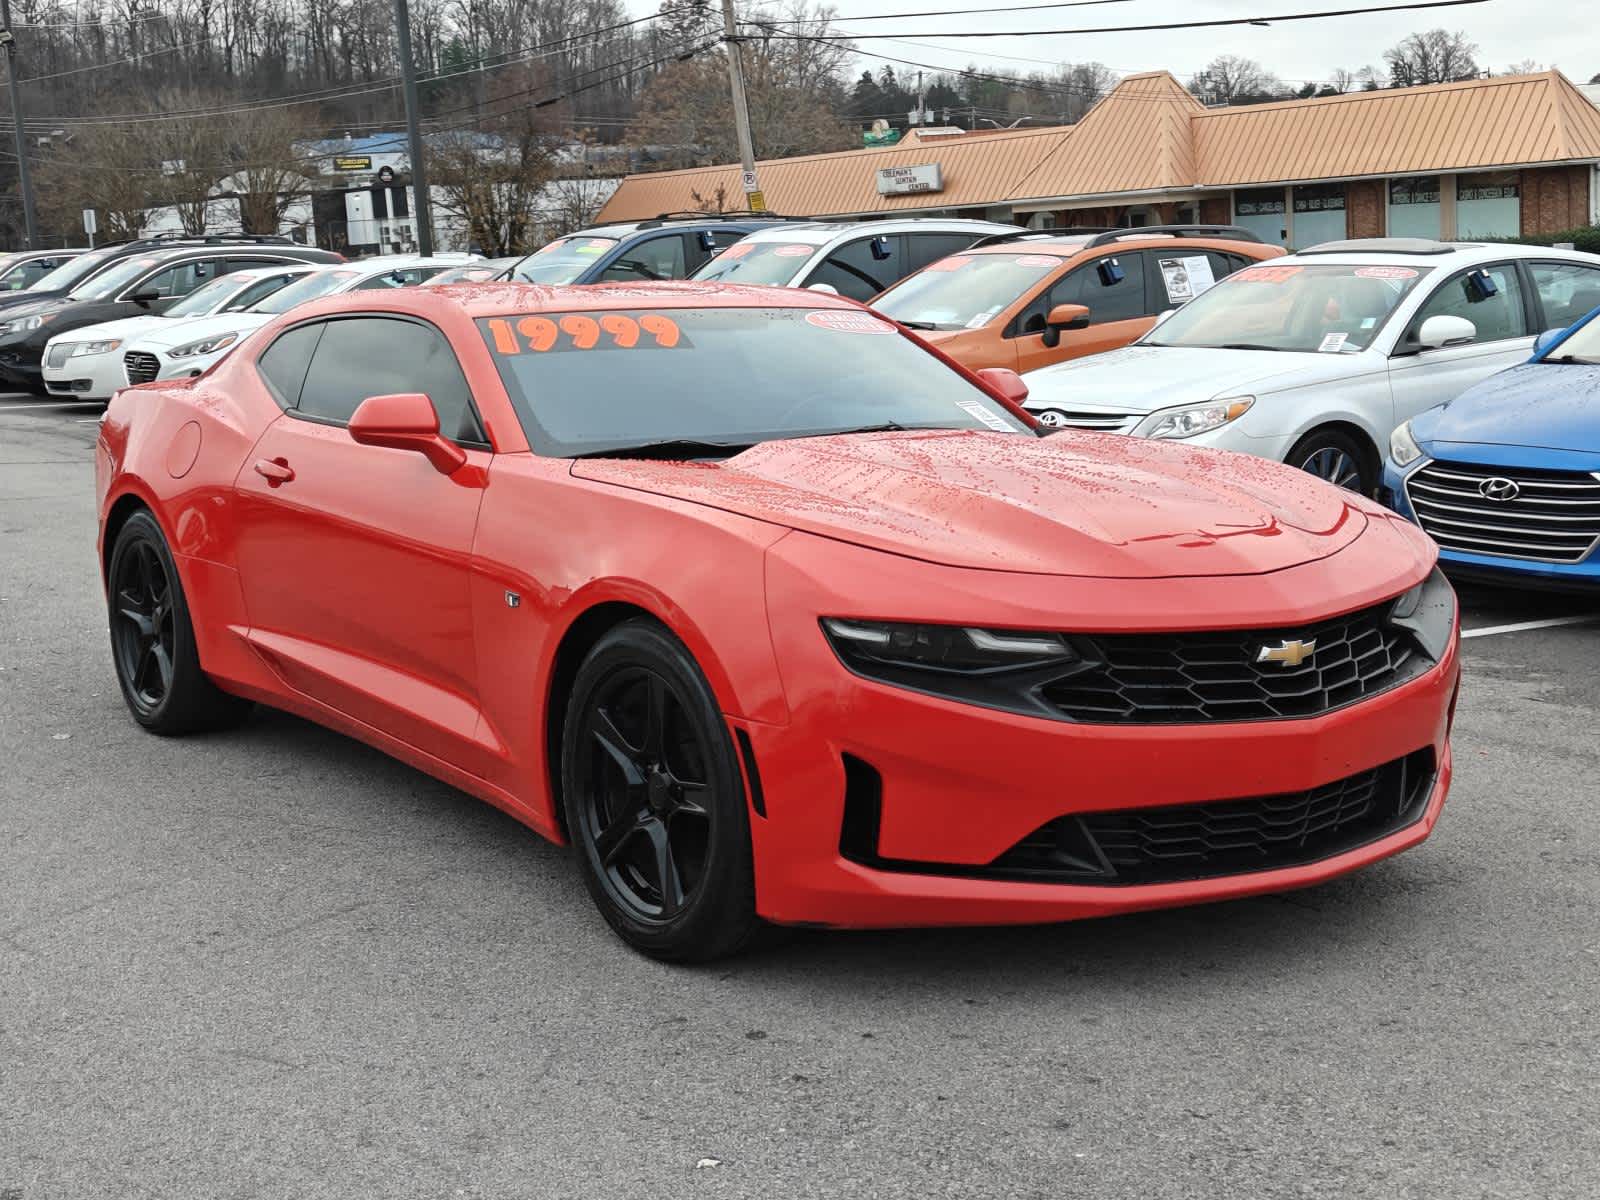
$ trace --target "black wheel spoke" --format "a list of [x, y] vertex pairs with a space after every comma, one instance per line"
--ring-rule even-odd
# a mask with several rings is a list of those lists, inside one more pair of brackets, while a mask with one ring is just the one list
[[631, 747], [604, 709], [597, 709], [594, 715], [592, 734], [596, 742], [622, 774], [626, 785], [630, 790], [642, 787], [645, 782], [645, 775]]
[[658, 675], [649, 673], [646, 680], [645, 740], [643, 750], [644, 756], [647, 760], [658, 763], [662, 761], [664, 753], [668, 698], [669, 694], [665, 680]]
[[151, 616], [137, 608], [125, 604], [119, 611], [119, 616], [133, 625], [142, 639], [150, 639], [155, 637], [157, 633], [156, 626]]
[[650, 819], [644, 823], [643, 827], [651, 842], [656, 887], [659, 895], [663, 917], [671, 917], [682, 907], [685, 897], [682, 881], [665, 824], [658, 820]]
[[676, 785], [675, 805], [673, 811], [673, 817], [684, 815], [700, 817], [709, 817], [708, 809], [710, 788], [707, 784], [679, 781]]
[[631, 838], [642, 830], [641, 816], [639, 812], [630, 810], [613, 820], [601, 830], [595, 839], [596, 848], [603, 865], [610, 867]]
[[173, 662], [167, 647], [159, 640], [153, 644], [151, 655], [158, 674], [161, 693], [164, 696], [171, 685], [173, 676]]

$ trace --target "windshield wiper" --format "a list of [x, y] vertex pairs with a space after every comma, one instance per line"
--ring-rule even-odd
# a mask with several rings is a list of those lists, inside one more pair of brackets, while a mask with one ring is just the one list
[[1213, 348], [1236, 350], [1263, 351], [1278, 352], [1281, 348], [1267, 345], [1247, 343], [1228, 343]]
[[899, 432], [908, 431], [909, 427], [896, 422], [886, 422], [877, 424], [833, 430], [824, 433], [805, 435], [821, 437], [830, 436], [841, 436], [885, 432]]
[[922, 331], [932, 331], [938, 328], [937, 323], [926, 321], [897, 319], [897, 323], [907, 328]]
[[571, 457], [578, 459], [603, 458], [635, 458], [673, 460], [687, 460], [701, 458], [722, 458], [731, 457], [750, 448], [754, 443], [723, 442], [688, 439], [670, 439], [580, 453]]

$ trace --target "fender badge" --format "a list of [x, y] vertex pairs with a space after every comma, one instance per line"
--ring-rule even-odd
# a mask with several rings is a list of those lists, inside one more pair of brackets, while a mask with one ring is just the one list
[[519, 593], [507, 589], [504, 594], [507, 607], [512, 608], [519, 608], [521, 601], [521, 597]]

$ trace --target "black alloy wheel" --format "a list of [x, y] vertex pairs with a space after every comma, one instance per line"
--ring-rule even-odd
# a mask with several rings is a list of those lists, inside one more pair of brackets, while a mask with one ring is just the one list
[[613, 928], [631, 945], [656, 957], [677, 961], [702, 960], [734, 952], [745, 945], [761, 925], [755, 915], [748, 811], [743, 782], [728, 732], [712, 693], [687, 650], [663, 628], [644, 619], [625, 622], [601, 639], [579, 669], [568, 710], [563, 749], [563, 795], [568, 824], [592, 896]]
[[1337, 430], [1330, 429], [1310, 433], [1291, 450], [1287, 460], [1289, 464], [1342, 488], [1370, 496], [1378, 484], [1369, 462], [1370, 458], [1354, 438]]
[[112, 550], [107, 579], [109, 628], [116, 673], [123, 696], [135, 720], [152, 732], [167, 735], [232, 726], [248, 715], [252, 703], [219, 690], [205, 675], [200, 665], [190, 615], [180, 579], [160, 527], [148, 511], [132, 514], [119, 531]]

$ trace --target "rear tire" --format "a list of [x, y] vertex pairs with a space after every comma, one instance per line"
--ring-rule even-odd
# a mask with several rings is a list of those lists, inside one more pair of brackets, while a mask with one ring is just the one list
[[755, 912], [753, 854], [743, 779], [728, 731], [709, 685], [688, 650], [657, 622], [642, 618], [625, 621], [602, 637], [579, 667], [569, 699], [562, 748], [563, 805], [587, 889], [612, 929], [634, 949], [664, 961], [704, 961], [744, 950], [764, 927]]
[[1300, 440], [1289, 453], [1286, 462], [1321, 479], [1365, 496], [1372, 496], [1377, 486], [1377, 470], [1371, 453], [1358, 439], [1338, 429], [1323, 429], [1312, 431]]
[[125, 702], [137, 723], [154, 734], [168, 736], [232, 727], [247, 718], [253, 703], [222, 691], [205, 675], [199, 660], [190, 613], [175, 564], [158, 523], [147, 510], [133, 513], [121, 527], [114, 544], [108, 569], [108, 615], [114, 665]]

